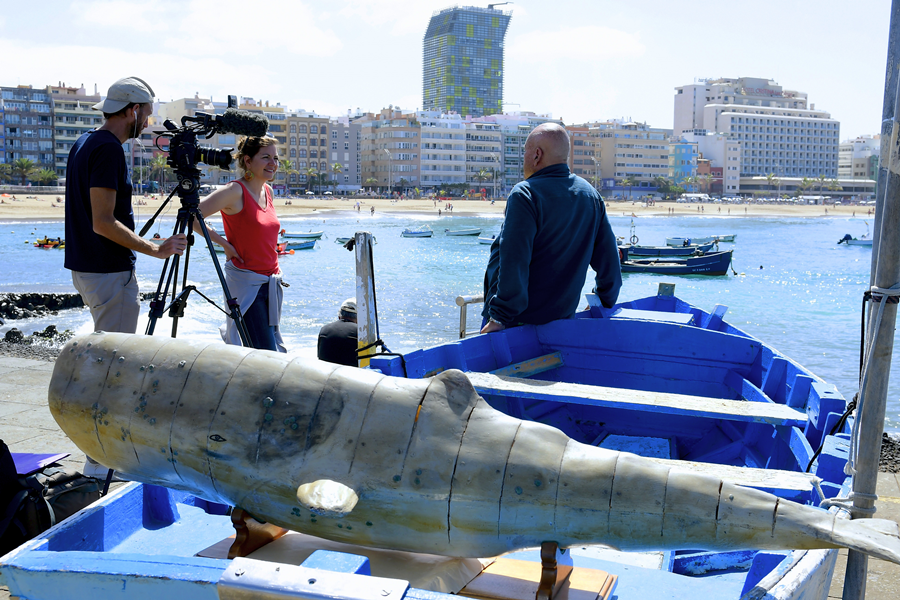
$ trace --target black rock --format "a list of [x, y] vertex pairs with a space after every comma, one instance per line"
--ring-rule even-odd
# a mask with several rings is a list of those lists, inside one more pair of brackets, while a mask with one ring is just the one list
[[4, 337], [5, 342], [13, 344], [18, 343], [22, 343], [24, 339], [23, 333], [16, 328], [14, 328], [8, 331], [7, 331]]

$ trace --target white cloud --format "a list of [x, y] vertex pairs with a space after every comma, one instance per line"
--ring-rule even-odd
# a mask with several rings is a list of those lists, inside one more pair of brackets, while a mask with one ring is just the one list
[[569, 61], [586, 62], [622, 57], [634, 58], [642, 56], [646, 49], [639, 35], [602, 26], [581, 26], [548, 31], [534, 31], [516, 36], [506, 45], [508, 60], [520, 60], [524, 63]]

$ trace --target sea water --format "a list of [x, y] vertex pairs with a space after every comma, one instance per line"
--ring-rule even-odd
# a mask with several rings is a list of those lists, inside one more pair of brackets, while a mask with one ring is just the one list
[[[726, 321], [767, 343], [831, 383], [848, 399], [858, 390], [861, 302], [869, 281], [871, 248], [836, 244], [845, 233], [858, 237], [867, 231], [867, 217], [746, 217], [715, 213], [692, 216], [631, 217], [631, 204], [612, 204], [609, 216], [617, 236], [637, 236], [641, 245], [665, 245], [665, 238], [737, 234], [735, 244], [720, 243], [720, 249], [734, 249], [733, 268], [738, 274], [717, 277], [625, 274], [620, 301], [655, 295], [660, 281], [674, 282], [678, 297], [709, 312], [716, 304], [729, 306]], [[459, 310], [454, 300], [460, 295], [481, 293], [490, 245], [479, 244], [476, 237], [447, 236], [444, 230], [477, 227], [488, 237], [500, 232], [501, 215], [436, 215], [385, 213], [368, 214], [349, 211], [281, 219], [287, 231], [324, 231], [315, 248], [280, 257], [286, 283], [281, 325], [290, 353], [313, 357], [320, 327], [336, 318], [341, 301], [355, 296], [355, 255], [334, 242], [336, 237], [351, 237], [357, 231], [370, 231], [375, 235], [374, 264], [380, 335], [392, 352], [407, 352], [458, 338]], [[4, 260], [0, 273], [0, 291], [73, 292], [70, 273], [63, 268], [64, 251], [33, 248], [35, 238], [65, 236], [62, 221], [0, 222], [0, 248]], [[218, 328], [225, 320], [224, 312], [192, 292], [184, 317], [178, 320], [178, 337], [219, 340]], [[223, 295], [205, 244], [199, 237], [189, 262], [188, 281], [221, 307]], [[7, 322], [0, 335], [14, 325], [27, 334], [51, 324], [83, 334], [91, 331], [91, 318], [86, 308], [32, 320]], [[893, 361], [885, 430], [900, 433], [900, 360]], [[142, 292], [155, 290], [164, 261], [138, 254], [137, 273]], [[403, 228], [430, 225], [435, 233], [433, 238], [402, 238]], [[170, 234], [174, 220], [166, 215], [148, 233]], [[481, 305], [472, 305], [469, 314], [469, 329], [478, 329]], [[157, 335], [171, 332], [172, 322], [165, 316], [156, 325]], [[148, 319], [146, 302], [138, 329], [144, 331]], [[585, 294], [592, 288], [592, 273], [585, 280]], [[220, 220], [209, 221], [222, 232]], [[150, 215], [138, 215], [142, 223]]]

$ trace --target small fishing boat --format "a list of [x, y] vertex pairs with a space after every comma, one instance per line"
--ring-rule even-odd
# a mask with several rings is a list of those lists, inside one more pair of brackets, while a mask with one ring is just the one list
[[[335, 243], [337, 243], [343, 245], [350, 241], [353, 237], [339, 237], [335, 238]], [[374, 235], [372, 238], [373, 239], [373, 243], [377, 244], [377, 240]]]
[[314, 248], [316, 244], [317, 239], [311, 239], [307, 240], [289, 240], [285, 242], [280, 243], [279, 246], [283, 245], [285, 249], [292, 250], [306, 250]]
[[154, 236], [148, 239], [150, 240], [147, 240], [154, 244], [161, 245], [168, 238], [159, 236], [159, 234], [154, 234]]
[[451, 236], [476, 236], [480, 235], [482, 230], [478, 228], [466, 228], [462, 229], [454, 230], [446, 229], [444, 230], [446, 235]]
[[324, 235], [324, 231], [296, 232], [288, 232], [283, 228], [280, 233], [283, 238], [304, 239], [309, 239], [318, 240]]
[[694, 244], [686, 246], [640, 246], [636, 245], [626, 246], [620, 246], [624, 253], [626, 251], [628, 256], [687, 256], [702, 253], [708, 253], [716, 246], [716, 242], [711, 242], [703, 245]]
[[433, 236], [434, 232], [430, 227], [426, 226], [420, 226], [420, 227], [404, 229], [401, 233], [401, 237], [414, 238], [429, 238]]
[[56, 248], [57, 249], [64, 249], [65, 245], [65, 241], [61, 238], [52, 238], [46, 237], [44, 238], [39, 238], [34, 242], [33, 246], [37, 248], [50, 249]]
[[716, 242], [734, 242], [737, 234], [730, 234], [728, 235], [720, 235], [697, 237], [683, 238], [685, 237], [676, 237], [666, 238], [666, 246], [682, 246], [696, 244], [704, 244]]
[[705, 254], [701, 256], [690, 256], [682, 258], [673, 258], [663, 257], [643, 259], [631, 259], [626, 255], [622, 256], [621, 269], [623, 273], [650, 273], [670, 275], [726, 275], [730, 266], [733, 251], [729, 251]]
[[478, 240], [479, 244], [488, 245], [492, 244], [495, 240], [496, 236], [492, 235], [491, 237], [478, 237]]
[[873, 239], [870, 233], [867, 220], [866, 222], [866, 233], [858, 238], [853, 237], [850, 233], [846, 234], [838, 241], [838, 244], [845, 244], [849, 246], [865, 246], [872, 247], [873, 243]]

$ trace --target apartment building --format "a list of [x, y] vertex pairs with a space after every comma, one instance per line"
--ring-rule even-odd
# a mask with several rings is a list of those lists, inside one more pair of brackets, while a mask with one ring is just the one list
[[[680, 137], [684, 141], [696, 144], [698, 156], [698, 169], [697, 176], [702, 177], [707, 174], [699, 169], [701, 159], [709, 161], [709, 174], [716, 176], [716, 189], [722, 189], [708, 193], [721, 193], [727, 195], [738, 195], [741, 190], [741, 142], [725, 134], [715, 133], [700, 129], [684, 131]], [[717, 177], [721, 169], [721, 180]]]
[[[652, 127], [645, 123], [629, 122], [622, 120], [611, 120], [600, 122], [593, 122], [572, 126], [572, 144], [570, 168], [576, 173], [593, 182], [597, 180], [598, 162], [601, 193], [617, 196], [634, 193], [654, 193], [657, 187], [653, 180], [659, 177], [668, 177], [670, 172], [669, 141], [673, 130]], [[626, 186], [622, 183], [627, 177], [634, 185]], [[580, 140], [583, 145], [575, 145]], [[583, 173], [577, 173], [578, 168]], [[576, 163], [580, 159], [582, 164]]]
[[[330, 159], [332, 180], [337, 181], [336, 192], [341, 193], [351, 193], [359, 190], [362, 184], [361, 177], [361, 167], [359, 159], [359, 151], [361, 144], [361, 125], [356, 119], [349, 116], [344, 116], [330, 120]], [[340, 172], [335, 169], [335, 163], [341, 166]]]
[[867, 135], [842, 142], [839, 146], [838, 177], [842, 179], [868, 179], [877, 180], [877, 172], [881, 145], [880, 135], [871, 136]]
[[476, 118], [466, 121], [466, 184], [468, 188], [479, 191], [484, 189], [489, 196], [494, 198], [498, 196], [501, 164], [500, 156], [502, 149], [502, 136], [499, 124]]
[[504, 39], [512, 13], [494, 9], [492, 5], [487, 8], [455, 6], [433, 13], [423, 38], [423, 109], [430, 111], [455, 112], [464, 116], [479, 116], [503, 112]]
[[416, 113], [407, 113], [391, 106], [377, 113], [367, 113], [358, 119], [361, 129], [360, 157], [362, 185], [368, 189], [376, 189], [380, 192], [405, 193], [421, 185], [419, 169], [420, 161], [421, 126]]
[[9, 162], [22, 158], [31, 160], [41, 169], [56, 169], [56, 157], [54, 149], [54, 135], [51, 97], [47, 88], [34, 88], [30, 85], [21, 85], [14, 87], [0, 87], [0, 99], [3, 103], [4, 116], [3, 120], [5, 149], [4, 161]]
[[[296, 173], [287, 173], [288, 169], [283, 169], [277, 180], [281, 185], [285, 185], [293, 193], [297, 193], [301, 190], [323, 191], [331, 177], [329, 154], [331, 123], [329, 117], [302, 110], [280, 113], [264, 112], [268, 119], [270, 114], [269, 131], [279, 143], [279, 155], [290, 162]], [[279, 137], [285, 138], [284, 153]]]
[[807, 94], [787, 89], [768, 79], [743, 77], [700, 80], [694, 84], [677, 87], [674, 99], [674, 134], [679, 137], [686, 131], [700, 129], [724, 134], [741, 143], [741, 176], [748, 178], [773, 173], [780, 177], [837, 177], [839, 136], [840, 124], [825, 111], [815, 109], [815, 105], [808, 103]]
[[67, 86], [61, 81], [58, 86], [48, 86], [52, 104], [54, 135], [55, 170], [59, 178], [65, 177], [68, 155], [75, 141], [83, 134], [102, 125], [103, 119], [101, 113], [91, 107], [102, 100], [96, 89], [89, 95], [83, 85], [77, 88]]
[[444, 186], [455, 184], [466, 184], [467, 180], [466, 145], [467, 125], [460, 114], [435, 111], [418, 111], [417, 116], [421, 126], [420, 169], [421, 186], [423, 190], [437, 192]]

